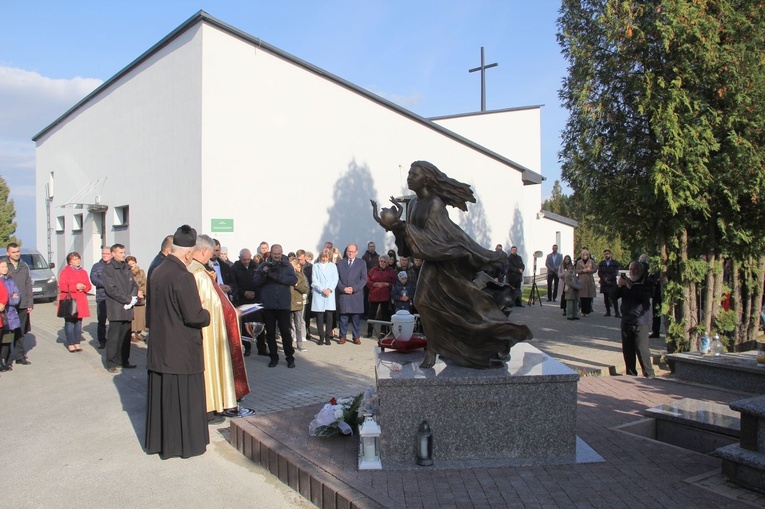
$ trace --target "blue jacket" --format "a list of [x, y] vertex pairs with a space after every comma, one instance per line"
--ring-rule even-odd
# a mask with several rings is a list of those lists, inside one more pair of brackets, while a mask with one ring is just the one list
[[96, 301], [104, 301], [106, 298], [106, 294], [102, 277], [104, 267], [108, 264], [103, 261], [104, 260], [100, 260], [94, 264], [90, 272], [90, 278], [91, 282], [96, 289]]
[[[292, 301], [291, 294], [291, 288], [297, 284], [298, 278], [291, 264], [284, 257], [280, 263], [269, 265], [272, 262], [263, 262], [253, 274], [253, 285], [260, 288], [261, 303], [264, 309], [285, 310], [291, 310]], [[263, 270], [268, 266], [268, 273]]]
[[[18, 312], [18, 308], [21, 301], [21, 293], [18, 287], [9, 274], [5, 276], [0, 276], [0, 280], [5, 284], [9, 296], [8, 305], [6, 306], [8, 321], [8, 330], [15, 330], [21, 326]], [[16, 294], [15, 298], [12, 296]]]
[[[399, 281], [396, 282], [393, 288], [391, 296], [394, 304], [394, 312], [400, 310], [404, 310], [412, 312], [413, 306], [413, 300], [415, 292], [415, 287], [408, 279], [406, 285]], [[405, 288], [410, 299], [406, 301], [401, 301], [402, 293]]]
[[[336, 296], [338, 279], [337, 268], [335, 264], [331, 262], [324, 263], [318, 262], [314, 264], [311, 283], [312, 293], [311, 311], [315, 312], [336, 311]], [[327, 289], [328, 287], [331, 291], [330, 295], [326, 297], [322, 294], [322, 290]]]

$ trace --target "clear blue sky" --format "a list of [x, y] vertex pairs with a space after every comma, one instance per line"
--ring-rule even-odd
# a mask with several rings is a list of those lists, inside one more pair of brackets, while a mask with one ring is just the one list
[[210, 1], [162, 0], [38, 1], [0, 0], [0, 174], [8, 181], [17, 210], [17, 235], [30, 248], [34, 242], [34, 195], [44, 193], [44, 183], [34, 183], [34, 145], [31, 138], [107, 78], [112, 76], [200, 9], [229, 24], [426, 117], [480, 111], [480, 76], [467, 70], [480, 65], [480, 47], [485, 47], [486, 63], [499, 63], [498, 67], [487, 70], [487, 110], [542, 104], [542, 174], [548, 179], [543, 185], [543, 196], [549, 196], [554, 181], [560, 178], [557, 154], [567, 113], [560, 108], [557, 93], [567, 68], [555, 38], [559, 0], [361, 0], [356, 2], [333, 0], [226, 0]]

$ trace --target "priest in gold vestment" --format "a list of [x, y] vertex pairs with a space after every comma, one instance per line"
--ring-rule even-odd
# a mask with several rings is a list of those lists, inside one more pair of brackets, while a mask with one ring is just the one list
[[236, 395], [232, 362], [222, 304], [213, 282], [207, 271], [206, 265], [210, 260], [214, 246], [213, 240], [208, 235], [199, 235], [193, 255], [193, 259], [188, 269], [194, 276], [202, 305], [210, 314], [210, 324], [202, 329], [203, 341], [204, 363], [205, 369], [204, 373], [206, 400], [206, 408], [209, 416], [213, 412], [219, 414], [225, 410], [238, 407]]

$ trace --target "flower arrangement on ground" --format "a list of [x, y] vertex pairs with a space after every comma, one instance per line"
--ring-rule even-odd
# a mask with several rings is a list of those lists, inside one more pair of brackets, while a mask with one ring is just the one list
[[349, 435], [353, 434], [352, 426], [361, 424], [364, 419], [359, 417], [358, 411], [365, 393], [361, 393], [355, 397], [339, 398], [332, 398], [316, 415], [309, 425], [309, 435], [326, 437], [338, 434]]

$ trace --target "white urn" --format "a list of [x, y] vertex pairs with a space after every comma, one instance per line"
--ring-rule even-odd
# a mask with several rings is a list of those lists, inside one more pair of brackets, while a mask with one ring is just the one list
[[405, 310], [399, 310], [391, 317], [392, 327], [392, 333], [396, 341], [409, 341], [413, 335], [415, 322], [415, 318], [412, 314]]

